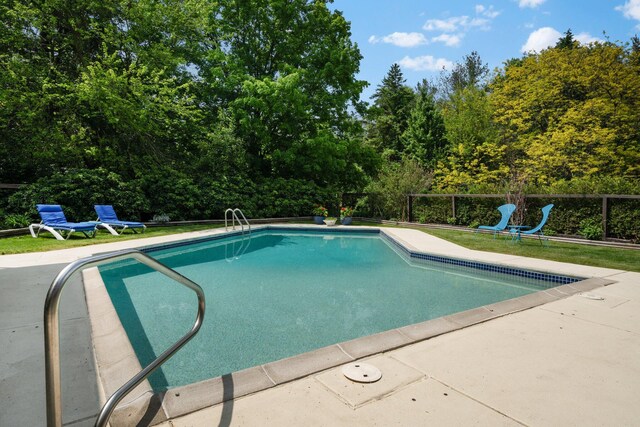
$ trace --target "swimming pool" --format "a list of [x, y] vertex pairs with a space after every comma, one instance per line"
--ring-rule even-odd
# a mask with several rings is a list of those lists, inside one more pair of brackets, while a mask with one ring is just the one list
[[[580, 279], [410, 252], [393, 239], [377, 230], [358, 232], [320, 232], [282, 229], [255, 231], [250, 237], [237, 235], [221, 239], [209, 239], [146, 249], [152, 256], [200, 284], [207, 295], [207, 312], [203, 327], [197, 336], [149, 379], [155, 391], [203, 380], [353, 339], [528, 294]], [[121, 262], [101, 267], [101, 274], [122, 323], [143, 367], [190, 328], [195, 314], [195, 298], [192, 293], [140, 265], [130, 262]]]

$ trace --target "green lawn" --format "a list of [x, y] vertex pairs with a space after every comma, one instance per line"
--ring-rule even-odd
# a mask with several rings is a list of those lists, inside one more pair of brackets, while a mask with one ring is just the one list
[[87, 238], [81, 233], [74, 233], [69, 240], [60, 241], [55, 239], [50, 233], [43, 231], [38, 238], [32, 238], [30, 234], [14, 237], [0, 238], [0, 255], [47, 251], [85, 246], [101, 243], [108, 243], [118, 241], [135, 239], [173, 234], [217, 228], [225, 226], [222, 224], [212, 224], [208, 225], [193, 225], [177, 226], [155, 227], [148, 227], [144, 233], [133, 234], [131, 231], [126, 231], [123, 235], [117, 236], [113, 236], [105, 230], [100, 230], [97, 234], [95, 238]]
[[632, 271], [640, 271], [640, 249], [628, 249], [549, 241], [548, 246], [544, 246], [536, 239], [524, 239], [518, 243], [512, 243], [510, 239], [505, 240], [503, 236], [498, 236], [495, 240], [491, 234], [472, 233], [462, 231], [438, 229], [421, 230], [470, 249], [480, 250], [564, 262]]
[[529, 257], [570, 263], [640, 272], [640, 249], [633, 249], [615, 248], [582, 244], [551, 241], [545, 247], [536, 239], [523, 239], [520, 243], [515, 243], [503, 236], [498, 236], [494, 239], [492, 234], [476, 233], [455, 230], [439, 229], [430, 229], [418, 228], [421, 231], [457, 244], [470, 249]]
[[[550, 241], [547, 246], [541, 245], [537, 239], [524, 239], [519, 243], [513, 243], [500, 235], [494, 240], [492, 235], [454, 230], [415, 228], [418, 230], [444, 239], [470, 249], [509, 254], [556, 261], [633, 271], [640, 271], [640, 250], [604, 247], [570, 243], [565, 243]], [[43, 232], [39, 238], [35, 239], [29, 235], [5, 238], [0, 239], [0, 255], [54, 250], [117, 241], [203, 230], [222, 227], [222, 223], [214, 225], [197, 225], [158, 227], [148, 228], [144, 234], [134, 234], [126, 233], [121, 236], [113, 236], [104, 231], [100, 231], [96, 237], [92, 239], [85, 238], [80, 234], [74, 234], [69, 240], [63, 241], [55, 240], [49, 233]], [[373, 223], [358, 222], [353, 225], [386, 226]]]

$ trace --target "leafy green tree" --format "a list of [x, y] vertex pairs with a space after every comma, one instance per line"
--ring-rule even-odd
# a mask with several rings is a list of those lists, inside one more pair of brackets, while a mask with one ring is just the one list
[[438, 160], [442, 158], [447, 145], [445, 134], [445, 127], [442, 115], [436, 105], [434, 96], [435, 90], [425, 79], [416, 87], [416, 101], [410, 113], [407, 124], [407, 128], [402, 136], [404, 149], [404, 153], [408, 156], [416, 160], [423, 168], [432, 169], [434, 168]]
[[394, 219], [404, 221], [408, 219], [407, 204], [407, 194], [412, 193], [421, 193], [425, 192], [430, 188], [432, 181], [432, 175], [421, 167], [417, 161], [404, 157], [398, 162], [387, 162], [383, 165], [377, 178], [366, 187], [366, 192], [370, 193], [367, 197], [366, 203], [374, 204], [375, 208], [375, 216]]
[[[200, 74], [208, 86], [206, 105], [211, 106], [213, 114], [220, 109], [227, 109], [234, 120], [235, 133], [244, 142], [250, 167], [261, 176], [280, 176], [288, 178], [303, 178], [326, 182], [322, 162], [328, 156], [317, 152], [318, 144], [331, 150], [333, 155], [342, 156], [335, 161], [344, 168], [352, 167], [346, 151], [339, 147], [348, 143], [342, 138], [351, 126], [349, 107], [356, 104], [365, 82], [355, 79], [361, 57], [358, 47], [351, 42], [349, 24], [339, 12], [328, 10], [327, 1], [286, 0], [260, 0], [256, 1], [222, 0], [214, 5], [209, 23], [207, 44], [213, 47], [198, 66]], [[300, 153], [314, 153], [313, 158], [298, 158]], [[360, 150], [357, 146], [350, 144], [350, 150]]]
[[497, 129], [492, 119], [492, 110], [487, 93], [483, 90], [471, 86], [454, 93], [443, 109], [446, 131], [446, 138], [450, 144], [446, 158], [439, 163], [435, 171], [434, 184], [441, 189], [456, 191], [464, 191], [474, 184], [496, 184], [504, 180], [509, 174], [509, 167], [505, 160], [505, 146], [499, 142]]
[[169, 1], [160, 3], [149, 0], [134, 2], [115, 1], [103, 3], [87, 0], [68, 2], [45, 0], [38, 3], [11, 1], [1, 8], [0, 59], [0, 138], [6, 143], [1, 147], [0, 174], [13, 180], [30, 181], [36, 176], [49, 174], [70, 164], [88, 167], [106, 166], [128, 178], [135, 176], [136, 157], [149, 154], [160, 162], [185, 158], [185, 148], [201, 135], [196, 105], [191, 94], [187, 64], [186, 46], [196, 46], [187, 42], [188, 37], [197, 33], [199, 20], [192, 18], [205, 12], [202, 1]]
[[500, 127], [501, 138], [507, 149], [506, 155], [510, 164], [532, 179], [533, 183], [548, 184], [558, 180], [569, 180], [582, 177], [621, 176], [637, 179], [640, 174], [640, 72], [632, 52], [612, 43], [596, 43], [588, 46], [577, 46], [571, 49], [548, 49], [538, 54], [525, 57], [522, 62], [510, 64], [491, 87], [495, 123]]
[[412, 89], [405, 84], [406, 81], [398, 64], [393, 64], [373, 96], [374, 104], [370, 112], [371, 123], [368, 136], [371, 143], [381, 152], [387, 152], [386, 156], [394, 160], [399, 160], [404, 148], [402, 136], [406, 129], [414, 96]]

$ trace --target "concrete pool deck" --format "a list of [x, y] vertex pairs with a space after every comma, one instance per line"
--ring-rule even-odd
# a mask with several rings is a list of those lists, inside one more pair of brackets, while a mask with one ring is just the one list
[[[385, 229], [407, 245], [419, 251], [546, 271], [612, 280], [613, 284], [495, 319], [365, 359], [382, 370], [382, 380], [372, 384], [353, 383], [343, 378], [340, 367], [327, 370], [253, 394], [232, 400], [162, 423], [166, 426], [251, 425], [423, 425], [429, 423], [437, 425], [634, 425], [640, 417], [640, 409], [636, 403], [640, 385], [640, 274], [468, 250], [418, 231], [406, 229]], [[218, 233], [213, 231], [121, 242], [36, 254], [0, 256], [0, 333], [3, 354], [0, 366], [0, 425], [44, 425], [43, 366], [39, 379], [33, 352], [42, 353], [42, 338], [31, 332], [40, 323], [45, 291], [62, 264], [95, 253]], [[65, 421], [71, 425], [92, 425], [97, 406], [90, 385], [73, 383], [96, 375], [89, 364], [83, 362], [92, 356], [88, 347], [84, 356], [75, 350], [66, 359], [75, 372], [71, 378], [62, 376], [68, 390], [85, 396], [65, 406]], [[83, 320], [82, 299], [72, 293], [70, 305], [77, 309], [62, 322], [62, 328], [76, 324], [79, 330]], [[26, 313], [33, 306], [23, 307], [15, 302], [26, 292], [33, 292], [38, 312]], [[31, 422], [34, 411], [43, 413], [39, 422]], [[20, 281], [19, 289], [12, 287], [8, 279]], [[36, 292], [30, 280], [39, 283]], [[37, 264], [50, 266], [34, 269]]]

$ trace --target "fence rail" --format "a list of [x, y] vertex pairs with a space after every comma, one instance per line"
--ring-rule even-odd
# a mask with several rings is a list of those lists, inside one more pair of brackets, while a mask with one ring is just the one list
[[11, 189], [16, 190], [24, 186], [26, 184], [16, 184], [4, 183], [0, 183], [0, 189]]

